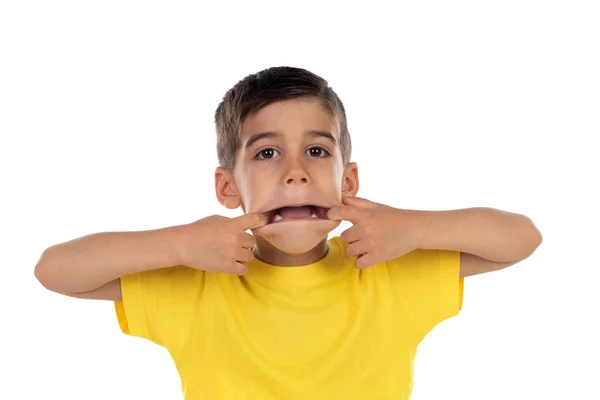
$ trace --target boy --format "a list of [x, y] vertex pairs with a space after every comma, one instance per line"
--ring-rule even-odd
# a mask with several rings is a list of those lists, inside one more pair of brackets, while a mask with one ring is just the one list
[[[464, 277], [505, 268], [529, 257], [542, 241], [539, 231], [526, 216], [485, 208], [444, 211], [402, 210], [356, 197], [359, 187], [357, 164], [350, 162], [351, 144], [343, 104], [324, 79], [302, 69], [284, 67], [268, 69], [246, 77], [226, 93], [215, 114], [219, 165], [214, 176], [218, 202], [230, 209], [242, 208], [244, 215], [232, 219], [214, 215], [188, 224], [149, 231], [98, 233], [47, 248], [34, 270], [44, 287], [72, 297], [113, 300], [121, 331], [150, 340], [168, 349], [176, 364], [186, 399], [409, 399], [413, 383], [412, 368], [418, 343], [440, 322], [458, 314], [462, 305]], [[343, 219], [354, 224], [339, 237], [327, 238]]]

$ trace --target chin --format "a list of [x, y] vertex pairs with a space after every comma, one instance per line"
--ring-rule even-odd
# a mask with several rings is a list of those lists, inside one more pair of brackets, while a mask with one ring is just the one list
[[272, 223], [256, 229], [251, 230], [254, 235], [262, 237], [272, 245], [281, 251], [290, 254], [298, 254], [305, 253], [311, 250], [327, 237], [330, 232], [340, 225], [341, 221], [325, 220], [298, 220], [294, 221], [283, 221]]

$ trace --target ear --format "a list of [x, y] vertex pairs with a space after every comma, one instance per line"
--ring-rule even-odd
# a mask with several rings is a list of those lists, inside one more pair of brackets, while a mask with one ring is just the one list
[[215, 172], [215, 190], [218, 201], [224, 206], [229, 209], [237, 209], [241, 204], [241, 197], [240, 197], [232, 175], [229, 170], [218, 166]]
[[342, 194], [347, 195], [356, 196], [358, 192], [359, 188], [358, 165], [354, 162], [350, 162], [345, 168], [344, 173], [342, 179]]

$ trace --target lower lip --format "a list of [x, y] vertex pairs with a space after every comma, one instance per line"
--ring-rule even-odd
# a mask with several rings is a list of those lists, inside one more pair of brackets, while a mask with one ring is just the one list
[[300, 221], [327, 221], [326, 219], [310, 217], [302, 217], [298, 218], [287, 218], [280, 220], [271, 222], [269, 225], [285, 222]]

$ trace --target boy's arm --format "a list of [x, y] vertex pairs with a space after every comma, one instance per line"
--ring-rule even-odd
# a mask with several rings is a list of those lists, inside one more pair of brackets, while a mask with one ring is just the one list
[[121, 290], [121, 280], [122, 279], [118, 278], [109, 282], [96, 289], [87, 292], [79, 293], [60, 293], [68, 296], [81, 299], [98, 300], [119, 301], [123, 301], [123, 298]]
[[43, 252], [35, 268], [35, 275], [42, 285], [52, 291], [74, 297], [94, 299], [121, 300], [121, 294], [119, 277], [139, 272], [174, 266], [178, 264], [178, 252], [176, 245], [179, 233], [178, 226], [152, 230], [133, 232], [105, 232], [92, 234], [50, 247]]
[[460, 276], [464, 277], [499, 270], [515, 264], [529, 257], [537, 248], [543, 240], [540, 232], [530, 219], [523, 215], [490, 208], [479, 207], [458, 210], [436, 211], [428, 211], [422, 212], [420, 242], [417, 248], [449, 250], [461, 252], [461, 259]]
[[341, 233], [340, 238], [347, 244], [346, 253], [350, 256], [358, 256], [354, 264], [359, 268], [364, 268], [377, 263], [395, 259], [417, 249], [454, 251], [461, 253], [461, 277], [498, 270], [514, 264], [530, 256], [542, 242], [542, 235], [530, 219], [523, 215], [490, 208], [479, 207], [466, 209], [442, 211], [427, 211], [399, 209], [360, 198], [346, 196], [342, 198], [343, 205], [331, 208], [328, 212], [328, 218], [335, 220], [346, 220], [353, 223], [352, 227]]

